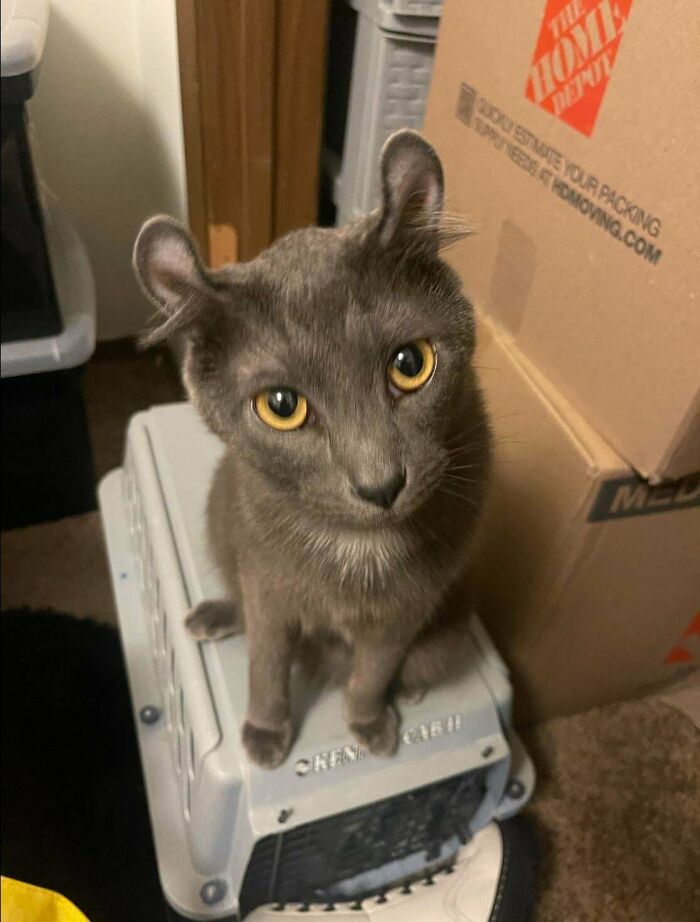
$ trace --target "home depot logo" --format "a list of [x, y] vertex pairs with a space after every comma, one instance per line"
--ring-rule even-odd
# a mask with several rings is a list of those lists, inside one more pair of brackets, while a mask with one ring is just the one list
[[592, 133], [619, 47], [625, 22], [629, 15], [632, 0], [547, 0], [541, 27], [526, 84], [525, 96], [536, 104], [586, 136]]

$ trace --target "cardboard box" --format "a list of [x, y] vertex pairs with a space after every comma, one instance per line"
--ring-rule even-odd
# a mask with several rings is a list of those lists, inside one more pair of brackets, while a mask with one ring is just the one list
[[482, 318], [477, 363], [493, 422], [495, 454], [490, 493], [478, 540], [473, 575], [478, 589], [480, 614], [514, 673], [522, 716], [540, 719], [650, 692], [700, 664], [700, 477], [694, 476], [670, 485], [653, 487], [639, 478], [536, 369]]
[[700, 82], [697, 78], [700, 3], [684, 0], [672, 9], [642, 0], [514, 0], [505, 5], [446, 0], [424, 132], [441, 154], [446, 174], [447, 205], [472, 220], [478, 233], [454, 250], [454, 261], [475, 301], [507, 330], [519, 347], [572, 402], [631, 466], [653, 482], [700, 470], [700, 210], [697, 191], [700, 142]]

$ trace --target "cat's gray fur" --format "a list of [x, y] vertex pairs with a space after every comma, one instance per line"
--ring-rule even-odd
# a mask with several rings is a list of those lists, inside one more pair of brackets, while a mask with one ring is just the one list
[[[136, 244], [134, 266], [144, 289], [166, 320], [145, 338], [152, 343], [178, 331], [187, 341], [184, 380], [193, 403], [227, 448], [211, 489], [208, 513], [212, 553], [229, 587], [230, 599], [203, 603], [189, 615], [190, 630], [200, 638], [219, 637], [244, 628], [248, 635], [250, 663], [249, 706], [242, 739], [252, 760], [271, 768], [281, 763], [291, 746], [288, 682], [292, 658], [312, 649], [345, 677], [346, 717], [355, 737], [373, 753], [392, 754], [398, 743], [398, 718], [390, 699], [396, 689], [416, 694], [459, 669], [465, 641], [464, 606], [450, 596], [464, 566], [483, 495], [489, 456], [488, 425], [471, 362], [474, 340], [473, 314], [455, 273], [439, 258], [439, 247], [453, 234], [442, 219], [443, 179], [437, 154], [418, 134], [404, 130], [388, 140], [382, 159], [383, 204], [377, 212], [341, 230], [310, 228], [288, 234], [251, 262], [207, 272], [186, 230], [168, 218], [154, 218], [144, 226]], [[437, 365], [431, 381], [417, 392], [398, 397], [387, 387], [387, 366], [397, 346], [424, 337], [436, 347]], [[280, 432], [265, 426], [253, 410], [252, 397], [266, 386], [291, 386], [308, 397], [313, 419], [298, 431]], [[407, 483], [390, 509], [365, 502], [355, 492], [356, 485], [381, 483], [404, 469]]]

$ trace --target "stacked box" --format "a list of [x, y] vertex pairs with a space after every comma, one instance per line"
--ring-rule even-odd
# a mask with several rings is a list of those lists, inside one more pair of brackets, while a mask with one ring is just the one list
[[444, 8], [425, 127], [444, 164], [448, 206], [473, 220], [477, 233], [451, 253], [482, 318], [490, 356], [482, 364], [505, 368], [504, 374], [481, 373], [497, 434], [510, 442], [506, 463], [499, 464], [503, 448], [497, 445], [490, 513], [486, 517], [478, 578], [485, 617], [521, 679], [533, 716], [563, 713], [649, 690], [684, 669], [697, 666], [700, 569], [697, 563], [700, 450], [700, 260], [700, 219], [695, 195], [699, 125], [687, 116], [699, 104], [695, 42], [700, 30], [700, 7], [685, 0], [671, 22], [663, 9], [631, 0], [532, 0], [507, 6], [448, 2]]

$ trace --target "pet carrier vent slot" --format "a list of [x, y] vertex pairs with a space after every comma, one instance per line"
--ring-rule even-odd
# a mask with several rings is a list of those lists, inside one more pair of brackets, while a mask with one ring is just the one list
[[145, 608], [149, 615], [152, 615], [154, 604], [154, 566], [152, 546], [147, 533], [145, 533], [146, 554], [145, 557], [146, 564], [145, 571]]
[[183, 811], [186, 822], [189, 822], [191, 811], [191, 780], [188, 773], [186, 771], [183, 775], [184, 781], [184, 800]]
[[166, 726], [168, 731], [171, 732], [173, 725], [172, 715], [173, 707], [173, 694], [171, 690], [168, 690], [165, 695]]
[[177, 725], [178, 731], [181, 736], [184, 736], [185, 728], [184, 701], [184, 693], [182, 687], [180, 687], [178, 697], [178, 707], [177, 716], [178, 720]]
[[189, 757], [188, 772], [191, 779], [194, 778], [196, 770], [196, 744], [193, 731], [190, 728], [189, 733]]
[[167, 651], [168, 646], [168, 628], [167, 630], [168, 618], [167, 611], [164, 611], [162, 620], [161, 633], [159, 639], [159, 652]]
[[182, 736], [178, 729], [175, 735], [176, 764], [177, 770], [180, 775], [183, 773], [182, 740]]

